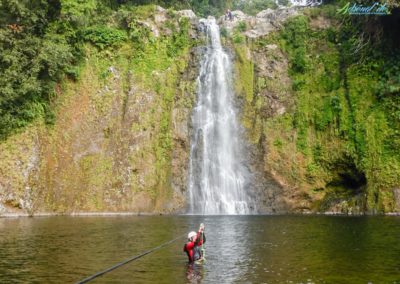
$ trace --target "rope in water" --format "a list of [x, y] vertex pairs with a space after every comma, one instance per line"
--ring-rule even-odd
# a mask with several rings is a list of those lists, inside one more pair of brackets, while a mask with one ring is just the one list
[[156, 247], [137, 255], [130, 258], [111, 267], [90, 276], [76, 283], [78, 284], [82, 284], [94, 280], [94, 279], [114, 270], [128, 263], [138, 259], [157, 250], [174, 242], [186, 236], [186, 234], [178, 237], [174, 239], [164, 243]]

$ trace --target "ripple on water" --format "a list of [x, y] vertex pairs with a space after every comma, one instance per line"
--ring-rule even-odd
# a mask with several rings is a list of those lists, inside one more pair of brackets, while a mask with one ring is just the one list
[[151, 216], [140, 217], [126, 216], [124, 217], [61, 217], [0, 219], [0, 283], [72, 283], [89, 275], [196, 228], [203, 221], [206, 225], [206, 264], [189, 266], [182, 250], [184, 239], [116, 270], [98, 279], [95, 283], [282, 283], [400, 283], [400, 243], [400, 217], [347, 217], [321, 216]]

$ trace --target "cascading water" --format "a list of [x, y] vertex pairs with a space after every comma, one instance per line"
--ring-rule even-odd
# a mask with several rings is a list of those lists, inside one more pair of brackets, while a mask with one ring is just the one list
[[245, 161], [242, 157], [243, 153], [240, 131], [241, 127], [238, 123], [237, 119], [232, 87], [232, 74], [231, 59], [221, 46], [219, 28], [214, 18], [201, 21], [207, 32], [208, 46], [201, 64], [198, 80], [197, 102], [192, 115], [193, 132], [191, 144], [189, 185], [190, 203], [189, 213], [194, 214], [249, 214], [254, 212], [246, 189], [250, 175], [245, 165]]

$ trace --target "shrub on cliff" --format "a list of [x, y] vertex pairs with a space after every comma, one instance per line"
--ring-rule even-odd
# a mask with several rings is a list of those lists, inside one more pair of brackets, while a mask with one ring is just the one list
[[49, 105], [49, 99], [53, 91], [54, 84], [73, 61], [72, 49], [66, 38], [48, 31], [51, 22], [56, 20], [60, 12], [60, 6], [58, 1], [49, 2], [35, 0], [37, 1], [1, 1], [0, 11], [1, 17], [0, 22], [1, 26], [0, 33], [0, 139], [4, 139], [12, 132], [39, 117], [52, 117]]
[[111, 28], [104, 26], [94, 26], [96, 27], [91, 27], [87, 29], [83, 32], [83, 38], [88, 41], [92, 43], [99, 48], [102, 49], [106, 47], [114, 46], [119, 44], [127, 39], [126, 33], [124, 31], [113, 28]]

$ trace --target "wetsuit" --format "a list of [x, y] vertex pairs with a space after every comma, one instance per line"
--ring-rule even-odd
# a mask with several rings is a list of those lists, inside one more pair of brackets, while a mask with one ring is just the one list
[[191, 263], [202, 258], [202, 254], [201, 253], [200, 248], [206, 241], [205, 235], [204, 232], [199, 231], [197, 234], [196, 240], [194, 241], [190, 241], [185, 244], [183, 249], [187, 254], [189, 262], [190, 263]]

